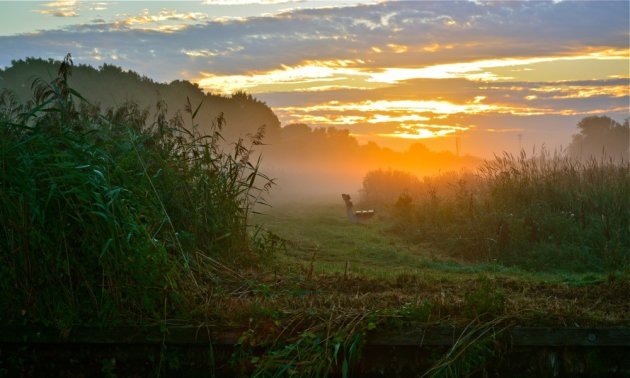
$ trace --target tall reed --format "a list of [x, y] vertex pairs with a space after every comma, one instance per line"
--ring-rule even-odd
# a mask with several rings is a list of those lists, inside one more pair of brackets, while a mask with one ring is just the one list
[[455, 256], [474, 261], [499, 262], [535, 270], [601, 271], [627, 269], [630, 258], [630, 168], [628, 162], [616, 162], [609, 159], [592, 159], [585, 162], [574, 160], [561, 152], [551, 153], [544, 150], [533, 156], [504, 154], [486, 162], [475, 174], [450, 174], [426, 178], [417, 189], [418, 196], [400, 198], [395, 215], [398, 230], [414, 240], [433, 242]]
[[131, 103], [102, 112], [87, 102], [66, 84], [72, 64], [69, 55], [60, 68], [59, 76], [50, 83], [34, 81], [32, 101], [24, 105], [17, 104], [7, 92], [0, 96], [0, 210], [0, 303], [2, 320], [47, 323], [63, 326], [86, 321], [135, 321], [158, 320], [175, 314], [186, 316], [193, 307], [205, 301], [203, 296], [223, 272], [231, 270], [225, 265], [250, 264], [257, 259], [247, 238], [246, 221], [252, 204], [260, 200], [272, 182], [257, 170], [259, 161], [252, 158], [253, 148], [262, 142], [264, 129], [246, 141], [241, 140], [227, 149], [220, 133], [226, 121], [221, 116], [213, 123], [211, 135], [198, 135], [194, 121], [200, 108], [190, 104], [173, 118], [166, 120], [166, 104], [158, 103], [155, 119], [147, 120], [148, 112]]

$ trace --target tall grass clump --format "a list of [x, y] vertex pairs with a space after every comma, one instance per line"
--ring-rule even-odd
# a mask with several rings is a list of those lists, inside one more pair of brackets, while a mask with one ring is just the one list
[[406, 216], [401, 216], [401, 208], [394, 212], [397, 223], [397, 229], [417, 241], [431, 241], [457, 257], [480, 262], [497, 262], [533, 270], [600, 271], [627, 269], [630, 257], [630, 167], [628, 162], [615, 162], [609, 159], [593, 159], [583, 162], [573, 160], [564, 154], [544, 151], [530, 158], [523, 152], [518, 156], [506, 154], [486, 162], [476, 174], [454, 174], [424, 179], [421, 196], [401, 198], [396, 205], [405, 205]]
[[362, 182], [361, 199], [362, 204], [367, 205], [376, 205], [386, 203], [391, 203], [397, 200], [400, 195], [411, 195], [415, 194], [420, 186], [420, 182], [417, 177], [407, 172], [398, 170], [383, 170], [379, 169], [367, 173]]
[[131, 103], [103, 112], [88, 103], [67, 84], [72, 63], [68, 55], [61, 66], [58, 77], [49, 83], [37, 79], [33, 84], [33, 100], [20, 105], [7, 91], [0, 96], [0, 257], [0, 319], [11, 322], [35, 322], [63, 327], [80, 322], [149, 321], [190, 313], [190, 309], [205, 302], [204, 294], [229, 265], [251, 263], [257, 257], [249, 247], [246, 222], [250, 208], [271, 183], [258, 169], [257, 161], [251, 162], [252, 147], [262, 142], [263, 129], [246, 144], [243, 140], [226, 150], [220, 133], [225, 121], [220, 116], [213, 125], [211, 135], [199, 135], [195, 130], [194, 120], [199, 108], [191, 105], [171, 119], [166, 119], [165, 103], [158, 103], [155, 119], [148, 120], [148, 112]]

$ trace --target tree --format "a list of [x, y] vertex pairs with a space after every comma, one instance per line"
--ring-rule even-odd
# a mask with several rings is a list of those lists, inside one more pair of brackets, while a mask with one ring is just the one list
[[571, 143], [568, 148], [569, 155], [577, 159], [602, 158], [611, 158], [617, 161], [628, 161], [630, 146], [630, 128], [628, 119], [622, 124], [614, 120], [607, 116], [590, 116], [581, 120], [577, 125], [579, 133], [574, 135]]

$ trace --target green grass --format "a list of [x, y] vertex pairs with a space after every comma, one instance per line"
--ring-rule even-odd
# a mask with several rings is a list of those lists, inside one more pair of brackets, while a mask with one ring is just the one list
[[[284, 203], [251, 218], [251, 222], [265, 224], [277, 237], [285, 240], [286, 252], [278, 255], [276, 261], [280, 274], [269, 274], [265, 287], [273, 288], [264, 299], [251, 297], [249, 306], [265, 309], [273, 324], [281, 323], [278, 332], [300, 325], [296, 335], [283, 342], [270, 341], [267, 335], [275, 331], [251, 328], [248, 337], [265, 346], [265, 352], [259, 355], [247, 348], [256, 361], [257, 371], [264, 375], [280, 369], [291, 369], [305, 376], [321, 376], [322, 363], [325, 369], [336, 366], [332, 361], [339, 345], [348, 346], [355, 336], [374, 330], [411, 329], [418, 326], [453, 325], [475, 329], [507, 329], [516, 325], [543, 326], [560, 326], [568, 324], [602, 326], [624, 326], [628, 324], [626, 298], [630, 283], [627, 273], [618, 275], [601, 272], [540, 272], [514, 267], [506, 267], [498, 262], [478, 263], [453, 258], [448, 251], [426, 244], [418, 244], [401, 235], [392, 232], [391, 218], [379, 215], [366, 224], [352, 224], [347, 220], [342, 200], [331, 199], [330, 203]], [[438, 353], [432, 373], [459, 368], [456, 363]], [[474, 343], [463, 348], [470, 351], [461, 355], [464, 366], [480, 345]], [[494, 338], [484, 348], [491, 354], [496, 342]], [[237, 309], [245, 305], [239, 302]]]
[[314, 272], [321, 273], [344, 272], [347, 261], [351, 272], [368, 276], [391, 275], [425, 267], [431, 260], [430, 250], [411, 245], [400, 238], [388, 234], [385, 226], [381, 221], [375, 220], [365, 224], [351, 224], [346, 217], [342, 201], [336, 204], [305, 204], [301, 203], [283, 204], [265, 211], [264, 215], [253, 216], [252, 222], [264, 224], [266, 228], [287, 240], [287, 250], [286, 255], [279, 257], [291, 262], [306, 264], [314, 263]]
[[538, 272], [516, 267], [505, 266], [497, 262], [491, 263], [477, 263], [454, 258], [449, 252], [429, 243], [414, 243], [404, 236], [392, 232], [392, 226], [388, 217], [384, 215], [378, 215], [372, 220], [364, 224], [353, 224], [348, 221], [342, 200], [336, 203], [282, 203], [253, 216], [250, 223], [261, 224], [281, 238], [286, 239], [286, 252], [278, 254], [277, 258], [286, 266], [296, 265], [308, 272], [312, 263], [313, 273], [322, 275], [331, 274], [344, 274], [348, 262], [348, 273], [368, 279], [381, 279], [394, 280], [401, 275], [420, 275], [428, 279], [457, 281], [487, 273], [499, 276], [551, 283], [565, 283], [573, 285], [602, 282], [607, 279], [608, 274], [604, 272]]

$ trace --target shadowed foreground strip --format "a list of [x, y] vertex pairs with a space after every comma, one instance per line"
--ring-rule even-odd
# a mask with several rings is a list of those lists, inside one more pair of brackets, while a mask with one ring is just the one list
[[[455, 350], [465, 337], [479, 339], [488, 333], [496, 353], [488, 362], [495, 363], [486, 371], [513, 376], [541, 375], [564, 376], [627, 376], [630, 372], [630, 331], [627, 327], [607, 328], [590, 328], [514, 327], [502, 332], [498, 329], [478, 329], [471, 333], [462, 328], [434, 327], [414, 328], [393, 332], [371, 331], [365, 338], [361, 360], [355, 366], [353, 373], [374, 376], [409, 376], [431, 371], [431, 354], [437, 351]], [[64, 335], [53, 329], [15, 328], [2, 327], [0, 331], [0, 368], [7, 373], [20, 371], [35, 375], [52, 368], [59, 373], [72, 375], [99, 365], [102, 371], [106, 367], [119, 374], [146, 373], [157, 363], [167, 365], [163, 370], [171, 374], [206, 374], [211, 371], [220, 376], [248, 372], [230, 363], [231, 356], [238, 350], [243, 329], [213, 329], [206, 327], [122, 327], [107, 329], [79, 327]], [[329, 374], [336, 376], [343, 372], [333, 369]]]

